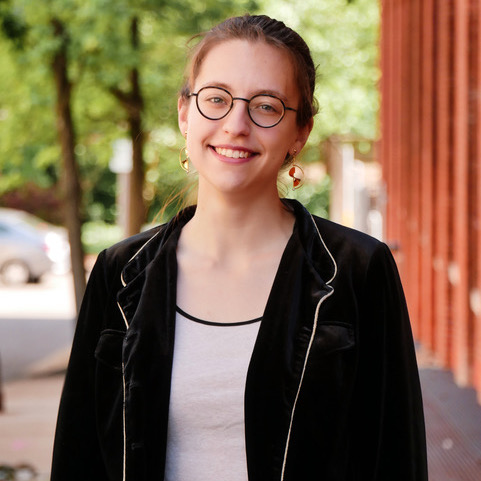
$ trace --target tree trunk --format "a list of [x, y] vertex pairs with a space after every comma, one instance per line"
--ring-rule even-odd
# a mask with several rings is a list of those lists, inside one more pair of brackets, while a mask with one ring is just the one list
[[78, 169], [74, 153], [75, 135], [71, 112], [71, 85], [68, 79], [67, 66], [67, 44], [68, 40], [63, 23], [57, 19], [53, 19], [52, 24], [54, 28], [55, 35], [61, 42], [60, 46], [53, 58], [52, 67], [55, 82], [57, 98], [56, 111], [57, 129], [62, 152], [63, 176], [64, 215], [71, 249], [71, 260], [77, 313], [85, 290], [86, 283], [83, 248], [81, 241], [81, 192]]
[[146, 214], [146, 210], [143, 197], [144, 174], [143, 155], [143, 135], [141, 118], [142, 106], [142, 100], [138, 84], [138, 73], [136, 68], [131, 72], [132, 82], [132, 96], [135, 100], [136, 110], [128, 115], [128, 120], [133, 149], [132, 168], [130, 179], [130, 201], [129, 214], [127, 223], [128, 235], [132, 235], [139, 232], [145, 220]]
[[[120, 102], [123, 108], [126, 110], [132, 144], [132, 170], [130, 174], [129, 191], [129, 198], [126, 228], [126, 235], [133, 235], [139, 232], [146, 216], [146, 209], [143, 197], [144, 174], [143, 151], [144, 135], [142, 129], [142, 122], [143, 100], [140, 88], [139, 76], [139, 72], [137, 68], [133, 68], [130, 73], [130, 92], [126, 93], [116, 88], [110, 88], [111, 92]], [[134, 17], [131, 23], [131, 42], [134, 49], [139, 49], [138, 28], [138, 19]]]

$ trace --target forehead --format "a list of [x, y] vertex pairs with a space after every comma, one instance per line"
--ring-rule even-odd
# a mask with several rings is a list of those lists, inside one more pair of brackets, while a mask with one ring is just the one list
[[204, 58], [194, 83], [195, 90], [208, 85], [222, 85], [232, 90], [232, 94], [241, 96], [252, 95], [264, 91], [278, 92], [280, 96], [292, 101], [297, 100], [298, 96], [293, 65], [289, 55], [286, 51], [261, 41], [229, 40], [220, 43], [211, 48]]

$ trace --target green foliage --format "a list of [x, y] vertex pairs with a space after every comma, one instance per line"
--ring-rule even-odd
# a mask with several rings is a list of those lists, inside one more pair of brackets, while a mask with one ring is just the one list
[[11, 40], [17, 48], [22, 48], [24, 40], [28, 31], [27, 25], [18, 17], [14, 14], [6, 10], [1, 17], [1, 28], [5, 36]]
[[[303, 162], [317, 162], [321, 157], [319, 144], [331, 134], [349, 134], [372, 139], [377, 137], [376, 119], [379, 100], [376, 86], [379, 75], [377, 64], [378, 6], [376, 0], [305, 0], [301, 3], [288, 0], [129, 0], [50, 0], [44, 3], [27, 0], [1, 0], [0, 5], [0, 62], [0, 196], [32, 181], [42, 189], [57, 188], [61, 173], [60, 155], [55, 124], [55, 98], [51, 67], [52, 56], [59, 47], [59, 41], [53, 34], [52, 19], [56, 18], [65, 24], [68, 41], [69, 75], [73, 90], [73, 113], [77, 139], [76, 153], [82, 177], [86, 218], [113, 222], [115, 215], [115, 176], [109, 169], [113, 140], [128, 136], [125, 112], [111, 92], [113, 88], [126, 91], [129, 87], [129, 74], [133, 67], [139, 69], [144, 106], [142, 122], [146, 136], [144, 150], [146, 182], [144, 194], [150, 205], [149, 221], [153, 219], [169, 197], [183, 187], [186, 178], [178, 165], [178, 152], [184, 141], [177, 128], [177, 92], [181, 88], [188, 38], [230, 15], [261, 11], [283, 20], [301, 33], [311, 47], [319, 73], [318, 97], [320, 109], [308, 147], [303, 154]], [[307, 186], [296, 192], [307, 203], [326, 206], [328, 186]], [[139, 23], [139, 48], [132, 45], [130, 28], [134, 17]], [[173, 206], [165, 214], [173, 213]]]
[[2, 67], [0, 73], [0, 194], [18, 188], [26, 182], [35, 181], [39, 186], [48, 187], [56, 183], [58, 176], [58, 152], [52, 103], [52, 93], [37, 70], [30, 68], [28, 62], [16, 60], [24, 54], [19, 54], [8, 41], [0, 36], [0, 55]]
[[316, 93], [320, 108], [310, 140], [308, 145], [316, 145], [333, 134], [375, 139], [378, 135], [377, 117], [379, 105], [379, 95], [377, 87], [380, 75], [378, 63], [379, 4], [377, 0], [358, 0], [349, 3], [344, 0], [305, 0], [301, 2], [294, 2], [290, 0], [265, 0], [265, 13], [271, 14], [299, 32], [309, 45], [317, 70], [318, 77]]
[[86, 254], [97, 254], [104, 249], [114, 244], [122, 239], [122, 233], [120, 227], [100, 221], [91, 221], [84, 223], [82, 231], [82, 243]]
[[312, 214], [327, 218], [329, 217], [329, 199], [331, 187], [331, 182], [330, 177], [325, 175], [319, 183], [305, 183], [299, 188], [294, 191], [287, 192], [285, 197], [296, 199], [302, 203]]

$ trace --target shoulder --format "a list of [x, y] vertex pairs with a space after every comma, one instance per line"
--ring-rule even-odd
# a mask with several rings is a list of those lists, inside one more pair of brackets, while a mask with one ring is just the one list
[[149, 229], [133, 236], [125, 239], [103, 251], [99, 256], [98, 262], [107, 273], [122, 273], [125, 281], [129, 281], [145, 269], [159, 255], [167, 250], [169, 252], [175, 251], [175, 247], [182, 228], [192, 217], [195, 211], [195, 205], [184, 209], [166, 223]]
[[137, 254], [145, 249], [148, 250], [155, 248], [155, 240], [160, 238], [165, 225], [159, 225], [135, 235], [127, 238], [117, 243], [106, 249], [104, 253], [105, 261], [110, 264], [114, 264], [124, 266]]
[[301, 237], [307, 248], [313, 241], [314, 245], [320, 240], [324, 247], [332, 254], [339, 251], [345, 252], [349, 251], [369, 254], [378, 248], [383, 243], [369, 235], [354, 229], [312, 214], [298, 201], [290, 199], [283, 199], [283, 201], [294, 214], [296, 218], [296, 225]]
[[383, 242], [367, 234], [320, 217], [312, 216], [323, 244], [335, 264], [337, 280], [345, 280], [346, 276], [362, 285], [371, 283], [373, 278], [378, 279], [398, 279], [397, 267], [389, 247]]
[[365, 233], [309, 213], [305, 207], [297, 201], [291, 200], [283, 200], [294, 213], [296, 218], [296, 226], [300, 241], [307, 255], [314, 267], [324, 278], [329, 279], [339, 278], [343, 273], [355, 275], [359, 281], [364, 277], [373, 259], [377, 258], [382, 261], [382, 257], [390, 256], [389, 248], [381, 241]]
[[[334, 264], [334, 274], [331, 278], [333, 287], [344, 302], [353, 292], [364, 303], [378, 303], [384, 297], [390, 300], [384, 305], [403, 309], [403, 291], [401, 281], [396, 263], [389, 247], [383, 242], [367, 234], [322, 218], [312, 216], [325, 248]], [[327, 262], [319, 262], [321, 270]]]
[[150, 258], [154, 256], [159, 244], [154, 241], [159, 240], [165, 227], [161, 225], [127, 238], [102, 251], [99, 255], [92, 271], [91, 277], [103, 278], [109, 284], [116, 279], [120, 279], [121, 274], [125, 267], [138, 253], [142, 252], [145, 257]]
[[319, 235], [325, 244], [326, 248], [330, 250], [332, 254], [337, 253], [365, 256], [369, 257], [379, 250], [382, 251], [389, 248], [383, 242], [365, 233], [349, 227], [344, 226], [329, 220], [313, 215], [312, 217], [318, 231]]

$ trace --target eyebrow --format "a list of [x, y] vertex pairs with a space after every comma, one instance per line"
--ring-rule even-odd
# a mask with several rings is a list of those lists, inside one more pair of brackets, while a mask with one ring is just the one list
[[[249, 98], [251, 98], [257, 95], [262, 95], [264, 94], [274, 96], [282, 100], [287, 104], [289, 101], [285, 95], [277, 91], [268, 89], [260, 89], [252, 93]], [[231, 92], [231, 87], [225, 83], [219, 82], [210, 82], [203, 85], [197, 90], [207, 87], [220, 87], [225, 89]]]

